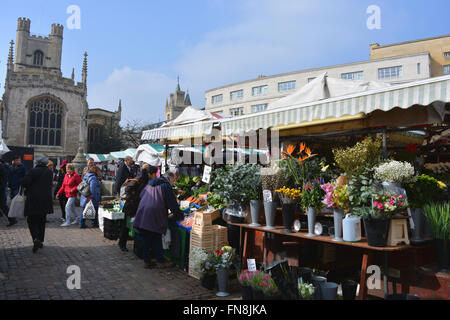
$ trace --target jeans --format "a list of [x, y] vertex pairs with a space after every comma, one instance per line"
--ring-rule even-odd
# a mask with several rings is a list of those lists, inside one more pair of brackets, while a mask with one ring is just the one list
[[[95, 208], [96, 213], [95, 214], [95, 218], [96, 219], [92, 220], [92, 227], [98, 227], [99, 223], [98, 222], [98, 206], [94, 206]], [[84, 227], [85, 225], [85, 219], [83, 217], [83, 212], [85, 208], [86, 207], [82, 207], [81, 213], [80, 216], [80, 227]]]
[[162, 243], [162, 235], [157, 233], [152, 232], [145, 230], [139, 229], [139, 233], [142, 237], [143, 241], [142, 242], [143, 258], [145, 263], [151, 263], [150, 250], [150, 246], [153, 250], [153, 254], [158, 262], [164, 262]]
[[37, 239], [42, 243], [44, 242], [45, 233], [45, 229], [46, 215], [34, 215], [32, 216], [28, 216], [27, 219], [28, 225], [33, 241]]
[[67, 201], [65, 210], [66, 212], [66, 222], [69, 223], [71, 215], [75, 217], [74, 220], [78, 219], [79, 218], [79, 214], [77, 212], [75, 204], [76, 197], [71, 197], [67, 199]]

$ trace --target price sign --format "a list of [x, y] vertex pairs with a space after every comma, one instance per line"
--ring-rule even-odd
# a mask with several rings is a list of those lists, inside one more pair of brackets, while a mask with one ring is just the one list
[[181, 200], [180, 205], [181, 208], [185, 208], [190, 206], [190, 202], [188, 201], [182, 201]]
[[165, 174], [166, 170], [166, 161], [167, 160], [163, 159], [161, 167], [161, 175]]
[[263, 193], [264, 202], [272, 202], [272, 192], [269, 190], [264, 190]]
[[247, 264], [249, 273], [250, 272], [255, 272], [257, 271], [256, 267], [256, 263], [255, 259], [247, 259]]
[[204, 169], [202, 181], [205, 183], [209, 184], [210, 180], [211, 170], [212, 172], [212, 167], [208, 166], [205, 166]]

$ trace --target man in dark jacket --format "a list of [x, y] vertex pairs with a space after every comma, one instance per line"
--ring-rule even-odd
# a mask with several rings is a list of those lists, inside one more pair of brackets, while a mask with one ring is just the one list
[[[135, 219], [133, 224], [138, 230], [143, 239], [142, 244], [145, 268], [151, 268], [155, 266], [161, 268], [173, 265], [166, 261], [163, 256], [162, 241], [162, 235], [167, 232], [169, 219], [168, 213], [168, 209], [170, 209], [174, 219], [179, 220], [183, 219], [184, 215], [179, 209], [170, 181], [165, 178], [153, 178], [141, 192], [140, 197], [141, 198]], [[153, 252], [157, 261], [156, 264], [151, 264], [150, 251], [150, 245], [153, 249]]]
[[[2, 158], [1, 160], [0, 158], [0, 208], [1, 210], [0, 215], [4, 214], [7, 218], [9, 210], [7, 204], [7, 189], [9, 172], [9, 168]], [[8, 218], [9, 222], [9, 226], [13, 225], [15, 223], [13, 218]]]
[[132, 158], [128, 156], [120, 166], [116, 174], [115, 192], [119, 197], [120, 195], [120, 190], [125, 181], [130, 178], [134, 178], [135, 176], [132, 168], [133, 162]]
[[48, 158], [45, 156], [40, 156], [36, 158], [36, 165], [25, 177], [22, 182], [22, 185], [25, 189], [26, 200], [25, 205], [24, 216], [26, 216], [29, 228], [34, 244], [33, 249], [33, 253], [36, 253], [38, 249], [43, 248], [43, 245], [45, 233], [45, 226], [46, 216], [53, 204], [51, 193], [53, 176], [52, 172], [47, 168]]
[[[12, 164], [9, 169], [8, 185], [10, 189], [10, 199], [12, 200], [19, 192], [20, 186], [22, 181], [26, 174], [26, 169], [21, 160], [20, 156], [14, 156], [12, 162]], [[17, 221], [14, 217], [9, 219], [10, 222], [8, 226], [9, 227], [17, 223]]]

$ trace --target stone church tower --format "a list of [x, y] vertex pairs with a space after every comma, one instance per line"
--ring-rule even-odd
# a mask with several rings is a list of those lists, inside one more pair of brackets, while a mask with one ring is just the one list
[[192, 105], [190, 99], [189, 93], [186, 93], [180, 89], [179, 78], [178, 79], [177, 88], [176, 86], [175, 92], [170, 94], [170, 101], [166, 100], [165, 111], [165, 119], [166, 121], [175, 119], [177, 117], [183, 112], [185, 108]]
[[61, 70], [61, 66], [63, 35], [63, 26], [58, 24], [52, 24], [50, 35], [46, 37], [30, 35], [30, 20], [25, 18], [18, 18], [15, 48], [15, 54], [12, 40], [10, 45], [4, 94], [1, 109], [3, 137], [8, 146], [25, 146], [34, 147], [35, 155], [46, 154], [50, 158], [59, 160], [74, 158], [80, 145], [86, 153], [87, 147], [87, 124], [88, 118], [87, 87], [87, 54], [85, 53], [82, 70], [82, 82], [75, 83], [73, 71], [71, 78], [63, 78]]

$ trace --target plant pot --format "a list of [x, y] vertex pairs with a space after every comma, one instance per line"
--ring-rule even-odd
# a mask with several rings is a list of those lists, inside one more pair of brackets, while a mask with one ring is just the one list
[[215, 287], [216, 279], [216, 275], [214, 274], [215, 275], [204, 274], [202, 278], [201, 283], [203, 287], [209, 290], [213, 290]]
[[228, 269], [221, 268], [217, 270], [217, 280], [218, 284], [219, 292], [216, 293], [216, 296], [223, 297], [229, 296], [230, 295], [227, 291], [228, 279], [229, 275], [228, 273]]
[[448, 239], [435, 239], [435, 243], [439, 272], [448, 273], [449, 271], [449, 250], [450, 248]]
[[314, 232], [316, 220], [316, 213], [317, 209], [315, 208], [308, 208], [308, 214], [307, 218], [308, 222], [308, 232], [307, 236], [310, 237], [315, 237], [316, 235]]
[[344, 211], [340, 209], [333, 209], [334, 227], [334, 236], [333, 241], [343, 241], [342, 232], [342, 222], [344, 214]]
[[293, 233], [292, 228], [293, 226], [294, 214], [296, 206], [295, 204], [283, 204], [282, 207], [282, 212], [284, 229], [280, 231], [283, 233]]
[[253, 300], [264, 300], [265, 295], [263, 291], [261, 289], [252, 287], [252, 292]]
[[419, 208], [419, 209], [410, 208], [407, 210], [409, 210], [411, 217], [413, 221], [414, 227], [412, 230], [412, 236], [410, 240], [411, 243], [416, 245], [423, 244], [425, 241], [424, 236], [425, 222], [425, 218], [424, 214], [423, 209]]
[[344, 280], [341, 285], [342, 289], [342, 293], [344, 301], [345, 300], [355, 300], [356, 293], [357, 291], [358, 283], [354, 281], [350, 280]]
[[365, 228], [367, 241], [369, 246], [378, 247], [385, 247], [387, 244], [388, 235], [390, 223], [391, 219], [385, 220], [375, 220], [363, 219]]
[[308, 268], [299, 268], [298, 271], [298, 276], [300, 280], [304, 283], [311, 283], [312, 279], [312, 270]]
[[242, 296], [242, 300], [253, 300], [252, 286], [241, 286]]
[[326, 277], [318, 276], [312, 276], [312, 283], [314, 286], [315, 287], [314, 300], [320, 300], [322, 299], [321, 288], [321, 284], [325, 283], [327, 280], [327, 278]]
[[259, 200], [251, 200], [250, 203], [250, 208], [252, 223], [251, 222], [250, 226], [260, 227], [259, 220], [261, 205], [261, 201]]
[[337, 300], [337, 296], [338, 284], [331, 282], [324, 282], [326, 283], [321, 283], [320, 290], [321, 290], [322, 300]]
[[264, 207], [266, 223], [266, 227], [264, 227], [264, 229], [271, 230], [275, 229], [274, 225], [277, 203], [272, 201], [273, 202], [264, 202]]

